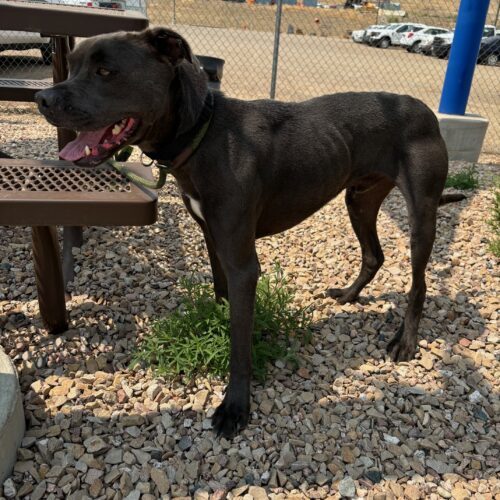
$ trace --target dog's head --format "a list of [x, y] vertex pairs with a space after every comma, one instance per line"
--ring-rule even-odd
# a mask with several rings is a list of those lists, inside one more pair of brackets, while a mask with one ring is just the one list
[[81, 165], [98, 165], [129, 143], [147, 147], [159, 141], [168, 134], [181, 134], [193, 126], [202, 110], [207, 91], [207, 78], [185, 39], [178, 34], [165, 28], [155, 28], [136, 33], [118, 33], [90, 38], [80, 43], [69, 56], [69, 79], [51, 88], [37, 93], [35, 98], [40, 111], [50, 123], [56, 126], [78, 131], [78, 137], [61, 151], [61, 157]]

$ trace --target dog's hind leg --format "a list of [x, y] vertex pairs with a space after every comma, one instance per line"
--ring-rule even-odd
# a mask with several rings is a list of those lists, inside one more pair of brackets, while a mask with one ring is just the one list
[[387, 349], [394, 361], [407, 361], [413, 359], [416, 351], [419, 324], [426, 294], [425, 271], [432, 249], [435, 237], [437, 205], [433, 206], [426, 205], [417, 209], [409, 207], [411, 234], [412, 285], [409, 294], [408, 306], [403, 324], [388, 345]]
[[417, 161], [409, 162], [406, 173], [397, 183], [407, 203], [410, 229], [410, 238], [412, 273], [412, 283], [408, 300], [408, 305], [403, 324], [388, 345], [387, 350], [394, 361], [407, 361], [413, 359], [416, 352], [418, 336], [418, 329], [426, 294], [425, 272], [431, 253], [435, 238], [437, 210], [447, 174], [447, 164], [446, 151], [433, 149], [429, 146], [420, 156], [414, 155]]
[[362, 184], [348, 188], [346, 192], [346, 203], [351, 223], [361, 246], [362, 258], [362, 266], [358, 276], [351, 286], [341, 289], [336, 288], [328, 290], [328, 295], [336, 299], [341, 304], [354, 301], [358, 298], [360, 292], [375, 276], [384, 261], [384, 257], [377, 234], [376, 223], [378, 212], [383, 201], [394, 186], [393, 182], [386, 178], [381, 178], [371, 185]]

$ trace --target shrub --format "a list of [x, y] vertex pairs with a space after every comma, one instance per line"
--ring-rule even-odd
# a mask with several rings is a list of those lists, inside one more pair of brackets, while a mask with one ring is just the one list
[[[153, 323], [152, 331], [144, 340], [134, 356], [133, 363], [139, 362], [151, 366], [160, 374], [171, 378], [183, 375], [191, 378], [196, 374], [207, 374], [222, 376], [228, 373], [230, 348], [229, 319], [229, 305], [227, 301], [218, 304], [214, 299], [212, 285], [196, 282], [192, 278], [181, 281], [183, 293], [180, 307], [170, 315]], [[252, 353], [254, 375], [260, 382], [265, 379], [269, 363], [281, 359], [297, 364], [297, 350], [299, 345], [310, 338], [311, 315], [308, 309], [294, 307], [292, 303], [294, 291], [288, 284], [283, 272], [277, 264], [272, 274], [262, 276], [257, 286]]]

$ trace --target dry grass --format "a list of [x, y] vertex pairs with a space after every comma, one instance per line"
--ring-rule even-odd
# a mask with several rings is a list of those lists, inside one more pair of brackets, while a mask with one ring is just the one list
[[[268, 5], [259, 5], [218, 0], [176, 0], [175, 5], [175, 23], [179, 24], [197, 26], [241, 29], [270, 32], [274, 31], [276, 7]], [[322, 9], [285, 5], [283, 9], [282, 32], [290, 25], [306, 34], [315, 34], [321, 36], [346, 36], [350, 31], [362, 28], [380, 21], [392, 21], [386, 18], [378, 18], [375, 9], [346, 10], [342, 8]], [[416, 21], [431, 25], [438, 25], [450, 28], [454, 26], [459, 0], [432, 1], [406, 0], [402, 3], [402, 7], [407, 13], [405, 20]], [[152, 22], [156, 24], [170, 24], [174, 18], [174, 2], [170, 0], [154, 0], [149, 3], [148, 13]], [[487, 23], [494, 23], [497, 5], [495, 1], [490, 4]], [[343, 2], [337, 0], [338, 5]], [[319, 23], [314, 21], [319, 18]]]

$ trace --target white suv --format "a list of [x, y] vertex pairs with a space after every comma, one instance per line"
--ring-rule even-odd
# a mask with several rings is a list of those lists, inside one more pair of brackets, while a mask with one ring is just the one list
[[415, 32], [416, 31], [411, 31], [405, 34], [401, 39], [401, 46], [407, 48], [408, 52], [421, 53], [431, 46], [435, 36], [440, 36], [451, 32], [447, 29], [438, 27], [428, 27]]
[[392, 23], [381, 29], [369, 30], [367, 33], [367, 41], [370, 45], [379, 47], [385, 49], [392, 45], [400, 45], [402, 37], [407, 33], [411, 31], [416, 32], [425, 28], [426, 25], [415, 23]]
[[361, 43], [365, 42], [367, 34], [370, 30], [384, 29], [383, 28], [387, 25], [371, 25], [364, 29], [352, 31], [351, 36], [351, 37], [354, 42]]

